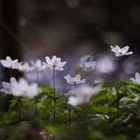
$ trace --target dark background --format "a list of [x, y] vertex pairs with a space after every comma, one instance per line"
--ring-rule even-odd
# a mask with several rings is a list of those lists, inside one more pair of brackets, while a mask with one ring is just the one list
[[134, 52], [138, 59], [140, 52], [140, 27], [139, 29], [140, 21], [140, 0], [74, 0], [1, 0], [0, 3], [0, 59], [4, 58], [8, 55], [13, 58], [17, 58], [25, 60], [41, 58], [42, 59], [47, 55], [51, 56], [55, 54], [58, 56], [65, 58], [74, 58], [72, 60], [77, 56], [86, 54], [90, 53], [91, 54], [108, 53], [110, 44], [114, 45], [117, 44], [122, 47], [128, 45], [129, 45]]

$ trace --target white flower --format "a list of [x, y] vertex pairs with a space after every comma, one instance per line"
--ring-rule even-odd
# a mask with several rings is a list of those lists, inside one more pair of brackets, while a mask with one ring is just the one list
[[96, 67], [96, 71], [100, 73], [109, 73], [115, 70], [116, 66], [113, 59], [109, 56], [104, 56], [106, 55], [99, 57], [97, 61]]
[[35, 83], [29, 84], [25, 79], [21, 78], [18, 83], [18, 81], [16, 81], [16, 79], [12, 77], [13, 78], [11, 78], [9, 83], [7, 82], [2, 82], [2, 87], [3, 87], [0, 91], [2, 92], [11, 94], [16, 97], [22, 96], [26, 96], [27, 97], [32, 98], [37, 95], [39, 94], [40, 90], [37, 84]]
[[35, 61], [31, 61], [32, 66], [35, 70], [40, 71], [42, 71], [46, 69], [47, 68], [46, 63], [44, 63], [40, 60], [39, 59], [37, 60], [34, 62]]
[[69, 93], [73, 95], [69, 97], [68, 105], [69, 104], [75, 106], [79, 105], [80, 104], [89, 102], [91, 96], [92, 96], [99, 92], [101, 89], [100, 87], [96, 87], [94, 88], [90, 86], [86, 85], [81, 87], [76, 88], [69, 92]]
[[25, 96], [31, 98], [32, 98], [37, 95], [39, 94], [40, 90], [37, 84], [35, 83], [30, 84], [24, 79], [22, 78], [18, 81], [20, 82], [13, 82], [11, 85], [11, 91], [14, 96]]
[[130, 78], [130, 80], [131, 80], [136, 84], [140, 84], [140, 73], [137, 72], [135, 75], [135, 78]]
[[82, 62], [80, 63], [80, 67], [83, 68], [84, 71], [87, 71], [94, 70], [96, 66], [96, 62], [94, 61], [89, 61], [87, 62]]
[[29, 63], [25, 62], [26, 63], [20, 63], [17, 68], [19, 71], [24, 72], [29, 72], [34, 70], [34, 66], [33, 68]]
[[94, 70], [96, 66], [96, 62], [94, 60], [93, 62], [93, 57], [90, 55], [87, 55], [83, 56], [80, 60], [80, 64], [79, 64], [81, 68], [85, 71], [87, 71]]
[[2, 92], [11, 94], [12, 93], [11, 88], [11, 84], [15, 82], [16, 83], [17, 82], [15, 78], [13, 76], [12, 78], [11, 76], [10, 81], [9, 83], [4, 81], [3, 83], [2, 81], [2, 89], [0, 91]]
[[94, 80], [95, 85], [96, 84], [102, 83], [104, 80], [104, 79], [100, 77]]
[[80, 84], [84, 84], [86, 81], [86, 79], [82, 79], [81, 81], [81, 75], [79, 74], [74, 77], [70, 77], [72, 76], [68, 75], [64, 77], [67, 81], [68, 83], [75, 86]]
[[19, 64], [18, 59], [12, 60], [8, 55], [5, 60], [1, 59], [3, 60], [0, 60], [1, 63], [4, 67], [12, 69], [16, 69], [17, 68]]
[[83, 55], [85, 56], [81, 57], [80, 62], [92, 61], [93, 60], [93, 56], [91, 55]]
[[121, 48], [117, 45], [115, 45], [115, 47], [111, 45], [110, 47], [112, 52], [116, 53], [115, 54], [115, 56], [120, 57], [121, 56], [134, 54], [133, 53], [132, 51], [128, 52], [129, 48], [129, 46], [124, 46], [126, 47]]
[[47, 68], [48, 66], [51, 70], [52, 69], [60, 71], [63, 71], [64, 70], [63, 67], [67, 62], [65, 61], [66, 62], [61, 62], [61, 58], [58, 57], [58, 58], [55, 56], [51, 57], [53, 58], [51, 60], [47, 55], [46, 60]]

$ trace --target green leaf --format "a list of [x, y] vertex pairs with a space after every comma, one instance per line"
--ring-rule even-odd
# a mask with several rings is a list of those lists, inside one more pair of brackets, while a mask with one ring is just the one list
[[17, 99], [12, 99], [11, 101], [10, 99], [10, 104], [9, 109], [11, 109], [17, 105]]
[[41, 92], [44, 93], [46, 93], [50, 95], [53, 94], [54, 90], [54, 89], [46, 85], [41, 84], [41, 85], [38, 86], [41, 88]]

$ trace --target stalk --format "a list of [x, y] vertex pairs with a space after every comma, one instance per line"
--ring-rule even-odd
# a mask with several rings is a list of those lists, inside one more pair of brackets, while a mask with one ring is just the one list
[[38, 84], [40, 83], [40, 73], [37, 69], [36, 73], [37, 77], [36, 75]]
[[[119, 82], [120, 81], [116, 80], [116, 85], [115, 86], [117, 97], [117, 108], [119, 111]], [[118, 57], [118, 63], [119, 67], [121, 67], [120, 63], [121, 59], [122, 58]], [[119, 79], [119, 70], [118, 73], [118, 78], [116, 79]]]
[[17, 97], [16, 96], [17, 101], [17, 105], [18, 105], [20, 113], [20, 119], [22, 119], [22, 112], [23, 108], [20, 102], [20, 99]]
[[55, 124], [56, 116], [56, 93], [55, 80], [55, 67], [53, 70], [53, 87], [54, 91], [53, 94], [54, 92], [53, 105], [54, 105], [53, 108], [53, 119]]
[[11, 67], [10, 72], [10, 79], [13, 75], [13, 71]]
[[69, 117], [69, 124], [71, 124], [71, 106], [69, 105], [68, 113]]
[[[69, 106], [68, 111], [68, 115], [69, 119], [68, 117], [69, 124], [71, 124], [71, 115], [72, 109], [70, 104]], [[74, 82], [73, 88], [76, 88], [77, 84], [75, 83]]]
[[116, 89], [117, 99], [117, 108], [119, 111], [119, 84], [117, 79], [115, 89]]

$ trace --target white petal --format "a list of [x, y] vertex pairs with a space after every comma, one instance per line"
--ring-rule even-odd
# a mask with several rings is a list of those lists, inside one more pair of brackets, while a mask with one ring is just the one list
[[140, 79], [140, 73], [138, 71], [135, 75], [136, 80], [137, 79]]
[[115, 56], [118, 57], [122, 55], [120, 53], [116, 53]]
[[10, 87], [10, 83], [6, 82], [2, 82], [2, 86], [5, 88], [6, 88], [10, 89], [11, 85]]
[[79, 82], [81, 78], [81, 75], [79, 74], [74, 77], [75, 81], [75, 82]]
[[69, 104], [73, 106], [78, 106], [76, 105], [80, 104], [80, 100], [78, 98], [74, 97], [69, 97], [68, 105]]
[[10, 78], [10, 83], [17, 83], [17, 80], [13, 77]]
[[68, 83], [71, 79], [71, 76], [69, 75], [68, 75], [63, 78], [67, 80]]
[[86, 79], [83, 79], [79, 82], [82, 84], [86, 83]]
[[51, 60], [48, 56], [45, 58], [47, 63], [50, 64], [52, 64]]
[[65, 69], [57, 67], [56, 70], [61, 71], [63, 71]]
[[55, 56], [52, 57], [52, 62], [54, 63], [57, 59], [57, 57]]
[[121, 48], [122, 52], [122, 53], [126, 53], [129, 49], [129, 46], [128, 46]]
[[112, 45], [109, 46], [111, 47], [109, 48], [114, 49], [114, 46]]
[[10, 62], [12, 61], [12, 60], [9, 55], [8, 57], [7, 55], [6, 60]]
[[1, 90], [0, 88], [0, 92], [7, 93], [11, 93], [10, 90], [3, 88]]
[[1, 64], [5, 67], [7, 66], [7, 62], [5, 60], [1, 60]]
[[125, 55], [130, 55], [134, 53], [132, 51], [130, 52], [125, 53]]
[[92, 61], [93, 60], [93, 56], [91, 55], [87, 55], [83, 56], [80, 60], [80, 62]]
[[118, 51], [121, 51], [121, 48], [117, 45], [115, 45], [115, 49]]
[[66, 65], [67, 62], [65, 61], [63, 63], [62, 61], [59, 65], [60, 67], [64, 67], [62, 66]]
[[134, 78], [130, 78], [130, 81], [131, 79], [134, 83], [135, 79]]

